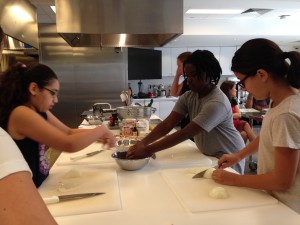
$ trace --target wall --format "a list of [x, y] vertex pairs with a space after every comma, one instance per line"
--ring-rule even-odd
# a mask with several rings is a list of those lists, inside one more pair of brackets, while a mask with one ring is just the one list
[[[241, 46], [230, 47], [226, 47], [187, 47], [185, 48], [181, 47], [175, 48], [177, 47], [169, 48], [171, 47], [163, 48], [154, 48], [162, 51], [163, 57], [165, 57], [162, 61], [171, 65], [167, 65], [167, 69], [163, 69], [163, 72], [170, 74], [173, 74], [173, 76], [169, 76], [163, 73], [162, 79], [152, 80], [142, 80], [144, 88], [144, 92], [148, 92], [148, 85], [157, 85], [162, 84], [166, 86], [172, 85], [175, 73], [174, 71], [176, 67], [176, 58], [178, 54], [184, 51], [194, 51], [197, 49], [206, 49], [212, 51], [219, 60], [222, 67], [223, 73], [221, 77], [218, 85], [220, 85], [223, 81], [235, 78], [234, 74], [230, 69], [231, 64], [231, 60], [234, 54], [235, 50]], [[139, 80], [128, 80], [131, 86], [134, 93], [138, 93], [138, 84]], [[294, 51], [295, 49], [290, 46], [280, 46], [283, 51]], [[169, 51], [169, 56], [164, 55], [164, 53]], [[171, 52], [174, 51], [174, 54]]]
[[[59, 103], [54, 107], [53, 112], [59, 119], [69, 126], [73, 127], [77, 127], [83, 119], [80, 116], [83, 111], [91, 108], [94, 103], [101, 102], [107, 102], [111, 103], [113, 107], [123, 105], [120, 98], [120, 94], [122, 90], [127, 90], [128, 82], [130, 83], [134, 93], [138, 93], [138, 80], [128, 81], [127, 77], [127, 49], [123, 47], [123, 52], [118, 54], [114, 52], [114, 48], [71, 48], [56, 32], [56, 28], [55, 24], [39, 24], [39, 38], [40, 42], [39, 55], [40, 62], [50, 66], [57, 74], [59, 78], [61, 86], [61, 90], [59, 96]], [[165, 76], [160, 80], [143, 80], [144, 89], [147, 93], [149, 84], [158, 84], [171, 85], [174, 78], [173, 76]], [[229, 79], [231, 76], [222, 76], [220, 83], [224, 80]], [[286, 51], [293, 50], [286, 48], [282, 48]]]

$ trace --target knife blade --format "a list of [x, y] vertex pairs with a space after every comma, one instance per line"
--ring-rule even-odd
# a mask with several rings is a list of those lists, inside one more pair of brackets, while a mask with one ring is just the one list
[[70, 157], [71, 160], [78, 160], [84, 158], [93, 156], [100, 153], [104, 151], [105, 150], [100, 150], [92, 152], [82, 155], [73, 157]]
[[206, 172], [208, 170], [214, 168], [214, 169], [218, 169], [218, 165], [215, 166], [207, 169], [206, 169], [198, 173], [192, 177], [193, 179], [198, 178], [202, 178]]
[[44, 200], [45, 204], [52, 204], [64, 201], [74, 200], [79, 199], [90, 197], [96, 196], [99, 195], [105, 194], [105, 192], [96, 192], [94, 193], [85, 193], [77, 194], [65, 195], [55, 196], [47, 197], [43, 197], [43, 202]]

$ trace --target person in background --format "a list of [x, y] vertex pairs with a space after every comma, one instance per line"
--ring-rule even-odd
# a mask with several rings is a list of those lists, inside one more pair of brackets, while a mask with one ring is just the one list
[[39, 187], [49, 174], [49, 165], [50, 151], [45, 148], [48, 146], [61, 151], [70, 152], [78, 151], [99, 140], [111, 147], [115, 145], [116, 139], [106, 126], [99, 126], [93, 129], [83, 130], [85, 129], [71, 129], [55, 117], [50, 111], [58, 101], [58, 96], [60, 85], [57, 77], [53, 70], [45, 65], [37, 63], [30, 65], [26, 65], [18, 63], [5, 72], [0, 83], [0, 124], [14, 140], [18, 146], [30, 167], [33, 174], [33, 179], [36, 186]]
[[245, 107], [246, 108], [253, 108], [260, 111], [265, 108], [268, 108], [269, 106], [270, 100], [269, 98], [261, 100], [258, 100], [253, 97], [253, 94], [249, 93], [246, 100]]
[[[184, 61], [192, 54], [192, 52], [184, 52], [177, 56], [177, 68], [176, 72], [171, 88], [171, 96], [177, 97], [185, 93], [185, 92], [189, 90], [188, 84], [187, 83], [187, 79], [184, 75], [183, 69], [183, 65]], [[182, 75], [184, 79], [181, 83], [180, 80], [180, 79]]]
[[[131, 147], [127, 153], [127, 158], [133, 159], [136, 158], [142, 158], [150, 156], [156, 152], [169, 148], [190, 138], [193, 137], [198, 148], [203, 154], [219, 158], [226, 153], [236, 153], [245, 146], [242, 137], [234, 127], [232, 120], [232, 111], [230, 103], [228, 99], [225, 95], [217, 86], [219, 80], [222, 72], [219, 62], [211, 52], [206, 50], [197, 50], [190, 55], [184, 63], [184, 74], [187, 78], [188, 84], [191, 90], [180, 96], [173, 110], [167, 118], [155, 127], [155, 129], [137, 144]], [[190, 115], [191, 121], [187, 126], [167, 136], [164, 136], [169, 133], [187, 113]], [[233, 167], [240, 173], [243, 173], [245, 163], [243, 160]]]
[[247, 121], [241, 120], [242, 115], [238, 105], [238, 103], [235, 97], [237, 91], [235, 82], [231, 81], [225, 81], [221, 84], [220, 88], [225, 94], [228, 98], [231, 103], [232, 110], [233, 114], [233, 122], [235, 127], [240, 133], [245, 143], [246, 143], [248, 139], [251, 143], [256, 137], [251, 127]]
[[[184, 76], [183, 65], [184, 61], [193, 53], [188, 51], [180, 54], [177, 58], [177, 68], [174, 80], [173, 81], [171, 89], [171, 96], [173, 96], [177, 97], [185, 93], [185, 92], [190, 90], [188, 85], [187, 82], [187, 77]], [[185, 127], [190, 121], [190, 118], [188, 114], [179, 122], [181, 129]], [[180, 84], [180, 79], [182, 75], [184, 79]], [[195, 139], [191, 138], [192, 141], [195, 141], [193, 140]]]
[[[300, 82], [300, 53], [295, 51], [283, 52], [278, 45], [267, 39], [258, 38], [250, 40], [243, 44], [236, 52], [232, 60], [232, 70], [240, 81], [238, 84], [247, 91], [253, 95], [256, 99], [261, 100], [270, 97], [271, 101], [270, 108], [266, 114], [263, 121], [259, 137], [249, 144], [243, 149], [236, 153], [223, 155], [218, 162], [220, 169], [213, 172], [212, 177], [215, 181], [221, 184], [260, 189], [266, 190], [279, 200], [300, 214], [300, 165], [299, 161], [300, 157], [300, 96], [299, 92]], [[223, 168], [233, 165], [254, 152], [258, 151], [258, 175], [240, 175], [228, 172]], [[289, 63], [285, 60], [288, 59]]]
[[[47, 225], [57, 225], [57, 224], [43, 201], [32, 180], [31, 176], [31, 172], [29, 167], [17, 146], [8, 134], [0, 127], [0, 142], [1, 144], [0, 157], [0, 217], [1, 225], [18, 225], [25, 224], [38, 225], [42, 224]], [[4, 33], [0, 25], [0, 60], [1, 62]]]

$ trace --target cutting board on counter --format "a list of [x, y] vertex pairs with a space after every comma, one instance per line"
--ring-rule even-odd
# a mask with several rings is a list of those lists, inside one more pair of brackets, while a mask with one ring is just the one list
[[157, 166], [163, 168], [182, 167], [183, 165], [185, 167], [194, 165], [199, 167], [200, 166], [208, 166], [212, 165], [212, 160], [207, 157], [200, 152], [194, 143], [190, 143], [186, 141], [187, 142], [184, 142], [162, 151], [156, 152], [156, 160], [152, 160], [152, 164]]
[[[165, 170], [161, 172], [163, 177], [184, 207], [192, 213], [196, 213], [210, 211], [223, 210], [234, 209], [258, 206], [273, 204], [278, 203], [277, 199], [274, 198], [265, 192], [263, 191], [246, 188], [237, 187], [222, 185], [216, 183], [211, 179], [202, 178], [192, 179], [192, 177], [194, 174], [191, 168], [185, 168], [181, 169]], [[209, 196], [209, 191], [215, 187], [219, 186], [225, 188], [229, 194], [229, 197], [225, 199], [216, 199]]]
[[38, 189], [42, 197], [49, 197], [55, 195], [63, 195], [96, 192], [105, 192], [105, 194], [95, 196], [76, 200], [65, 201], [53, 204], [48, 204], [47, 206], [49, 210], [54, 217], [76, 215], [120, 210], [122, 208], [116, 171], [113, 170], [94, 168], [90, 166], [88, 167], [76, 167], [76, 169], [66, 169], [67, 167], [56, 168], [55, 172], [51, 173], [44, 183]]
[[[75, 153], [72, 153], [62, 152], [59, 158], [57, 159], [56, 164], [60, 166], [69, 165], [74, 165], [91, 164], [112, 163], [116, 162], [115, 161], [111, 156], [114, 152], [113, 150], [106, 150], [105, 149], [102, 143], [98, 142], [95, 143], [87, 147], [82, 150]], [[87, 157], [77, 160], [72, 160], [69, 158], [86, 154], [92, 152], [97, 151], [100, 150], [105, 150], [105, 151], [91, 157]]]

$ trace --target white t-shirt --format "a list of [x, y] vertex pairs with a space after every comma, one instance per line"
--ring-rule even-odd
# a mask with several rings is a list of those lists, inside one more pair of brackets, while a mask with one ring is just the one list
[[[300, 94], [288, 97], [277, 106], [268, 110], [267, 114], [265, 115], [260, 133], [260, 139], [258, 155], [258, 174], [270, 173], [273, 171], [275, 162], [275, 147], [288, 147], [294, 149], [290, 151], [300, 151]], [[276, 191], [272, 191], [271, 194], [294, 210], [300, 213], [300, 163], [298, 166], [295, 181], [292, 187], [288, 190], [284, 192]]]
[[0, 179], [1, 179], [13, 173], [21, 171], [29, 171], [31, 174], [31, 171], [21, 152], [15, 143], [9, 135], [1, 128], [0, 129], [0, 142], [1, 146], [0, 151]]

